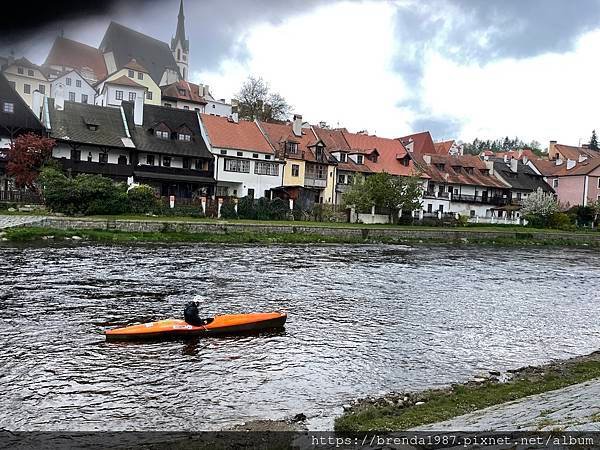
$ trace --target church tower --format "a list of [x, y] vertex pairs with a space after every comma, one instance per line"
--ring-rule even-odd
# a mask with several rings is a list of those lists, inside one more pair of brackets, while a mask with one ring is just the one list
[[175, 36], [171, 39], [171, 50], [175, 60], [179, 68], [182, 79], [186, 80], [188, 79], [189, 57], [189, 42], [186, 38], [184, 21], [185, 21], [183, 10], [183, 0], [181, 0], [180, 5], [177, 27]]

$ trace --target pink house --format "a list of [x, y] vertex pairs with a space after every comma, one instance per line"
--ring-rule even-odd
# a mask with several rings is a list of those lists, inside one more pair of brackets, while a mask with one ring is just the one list
[[571, 160], [556, 166], [552, 173], [547, 175], [547, 182], [553, 187], [557, 194], [560, 203], [570, 207], [578, 205], [586, 206], [593, 202], [600, 199], [600, 158], [589, 158], [582, 162], [578, 162]]

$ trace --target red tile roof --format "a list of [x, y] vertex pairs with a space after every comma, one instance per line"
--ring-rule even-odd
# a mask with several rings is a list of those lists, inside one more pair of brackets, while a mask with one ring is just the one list
[[414, 142], [413, 148], [413, 152], [417, 154], [435, 154], [436, 152], [435, 146], [432, 138], [428, 130], [424, 132], [417, 133], [397, 138], [405, 147], [409, 144], [411, 140]]
[[107, 71], [104, 58], [98, 49], [63, 37], [57, 37], [45, 61], [44, 66], [48, 66], [53, 65], [73, 68], [81, 71], [84, 67], [92, 70], [98, 80], [104, 79], [107, 75]]
[[[302, 128], [302, 136], [296, 136], [293, 132], [292, 123], [281, 123], [259, 122], [260, 126], [265, 133], [268, 140], [279, 155], [285, 155], [285, 142], [294, 142], [298, 143], [299, 150], [298, 154], [287, 154], [286, 158], [303, 160], [311, 162], [317, 162], [314, 152], [314, 146], [320, 139], [316, 137], [311, 128]], [[325, 150], [325, 160], [319, 161], [327, 165], [328, 159], [332, 158], [327, 150]]]
[[[313, 127], [313, 130], [316, 134], [323, 142], [330, 153], [339, 151], [347, 153], [351, 152], [351, 148], [345, 138], [344, 133], [348, 133], [346, 129], [328, 129], [317, 127]], [[338, 162], [337, 166], [338, 170], [355, 172], [372, 173], [372, 170], [365, 164], [359, 164], [355, 163], [350, 159], [348, 157], [346, 162]]]
[[492, 153], [492, 157], [493, 156], [500, 158], [508, 157], [510, 159], [516, 159], [520, 160], [526, 157], [531, 160], [532, 159], [540, 159], [531, 149], [521, 149], [519, 150], [511, 150], [504, 152]]
[[581, 147], [570, 146], [561, 144], [555, 144], [555, 150], [563, 156], [563, 158], [577, 161], [580, 155], [587, 156], [591, 158], [595, 158], [600, 157], [600, 152], [585, 148]]
[[534, 159], [530, 161], [538, 171], [544, 176], [550, 176], [557, 171], [560, 170], [561, 166], [557, 166], [555, 161], [540, 159]]
[[181, 80], [171, 84], [161, 87], [162, 97], [170, 99], [181, 100], [204, 105], [208, 103], [201, 94], [199, 85], [183, 80]]
[[581, 163], [577, 162], [575, 166], [568, 170], [566, 162], [556, 167], [550, 176], [554, 177], [573, 176], [577, 176], [586, 175], [600, 167], [600, 158], [589, 158]]
[[361, 134], [351, 133], [343, 130], [343, 135], [354, 153], [369, 153], [376, 149], [379, 154], [376, 163], [367, 158], [364, 159], [364, 164], [373, 172], [386, 172], [393, 175], [404, 176], [411, 176], [417, 173], [411, 160], [408, 166], [403, 166], [398, 159], [405, 158], [408, 154], [405, 147], [399, 140]]
[[225, 117], [216, 116], [205, 114], [201, 114], [201, 118], [213, 147], [228, 149], [242, 150], [246, 150], [263, 153], [273, 154], [274, 151], [258, 127], [255, 122], [241, 120], [236, 123]]
[[137, 62], [135, 58], [133, 58], [124, 66], [122, 67], [129, 69], [149, 74], [149, 71], [143, 66]]
[[[485, 162], [478, 157], [473, 155], [452, 156], [450, 155], [415, 155], [422, 169], [426, 171], [433, 181], [441, 183], [480, 186], [500, 188], [509, 188], [501, 181], [492, 175], [487, 173], [489, 170]], [[443, 169], [436, 166], [443, 164]], [[425, 162], [430, 158], [430, 163]]]
[[128, 77], [124, 75], [123, 75], [118, 78], [113, 80], [105, 81], [105, 83], [135, 87], [145, 89], [147, 89], [147, 87], [140, 84]]
[[434, 149], [436, 154], [449, 154], [449, 152], [455, 141], [453, 140], [448, 140], [450, 141], [446, 141], [434, 143]]

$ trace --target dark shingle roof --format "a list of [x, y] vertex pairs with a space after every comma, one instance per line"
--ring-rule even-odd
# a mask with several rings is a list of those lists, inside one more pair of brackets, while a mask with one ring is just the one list
[[[44, 131], [44, 127], [40, 121], [18, 93], [12, 88], [9, 82], [4, 75], [0, 74], [0, 135], [10, 135], [12, 131], [17, 131], [18, 133], [30, 131], [41, 133]], [[4, 113], [3, 102], [14, 103], [14, 113]]]
[[[141, 151], [212, 159], [213, 157], [202, 138], [198, 116], [195, 111], [144, 104], [143, 126], [137, 126], [133, 125], [133, 102], [123, 102], [123, 108], [125, 112], [136, 148]], [[161, 124], [166, 125], [173, 133], [177, 133], [183, 126], [193, 133], [191, 141], [181, 141], [174, 139], [162, 139], [155, 136], [154, 129]]]
[[100, 45], [101, 52], [113, 52], [114, 58], [118, 70], [130, 62], [133, 57], [138, 63], [148, 70], [153, 80], [159, 85], [165, 70], [169, 68], [179, 74], [179, 69], [168, 44], [119, 24], [115, 22], [111, 22]]
[[[63, 110], [54, 109], [51, 104], [49, 110], [51, 129], [51, 137], [60, 140], [78, 143], [121, 148], [132, 146], [124, 144], [123, 139], [127, 139], [124, 122], [119, 108], [107, 107], [65, 101]], [[89, 125], [97, 125], [97, 131], [90, 130]]]
[[510, 167], [510, 162], [507, 163], [502, 160], [493, 160], [494, 171], [508, 183], [512, 189], [530, 191], [535, 191], [539, 188], [548, 192], [554, 192], [551, 188], [544, 180], [542, 176], [537, 174], [532, 168], [518, 160], [517, 163], [517, 172], [513, 172]]

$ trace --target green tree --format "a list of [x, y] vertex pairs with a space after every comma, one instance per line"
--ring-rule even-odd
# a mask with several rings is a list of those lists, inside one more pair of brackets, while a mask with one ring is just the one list
[[386, 208], [389, 212], [391, 221], [396, 217], [399, 210], [408, 211], [413, 211], [421, 207], [422, 183], [418, 176], [408, 177], [399, 177], [383, 172], [366, 177], [362, 176], [356, 176], [353, 183], [348, 191], [344, 195], [344, 204], [347, 206], [354, 206], [359, 211], [365, 213], [370, 212], [372, 207], [381, 208]]
[[284, 120], [290, 115], [291, 107], [282, 95], [271, 91], [268, 83], [260, 77], [249, 76], [236, 95], [239, 117], [243, 119], [252, 120], [270, 121], [277, 120]]
[[598, 143], [598, 141], [595, 129], [592, 132], [592, 134], [589, 143], [589, 148], [593, 150], [597, 151], [600, 149]]

